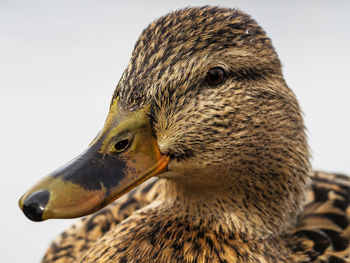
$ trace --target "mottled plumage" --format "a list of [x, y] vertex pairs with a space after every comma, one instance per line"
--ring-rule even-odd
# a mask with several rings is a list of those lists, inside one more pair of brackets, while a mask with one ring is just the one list
[[[307, 194], [307, 200], [304, 210], [299, 217], [296, 226], [288, 231], [283, 238], [291, 252], [290, 262], [350, 262], [349, 253], [350, 255], [349, 240], [350, 235], [349, 220], [350, 182], [348, 176], [315, 172], [312, 177], [313, 183]], [[93, 215], [86, 218], [74, 225], [55, 240], [46, 254], [43, 262], [75, 262], [90, 249], [95, 247], [98, 240], [109, 232], [117, 236], [117, 231], [113, 231], [114, 227], [137, 210], [147, 205], [158, 197], [159, 187], [163, 184], [159, 180], [146, 183], [118, 200], [108, 207]], [[193, 247], [191, 253], [195, 257], [204, 246], [210, 247], [214, 252], [214, 242], [217, 247], [215, 254], [222, 250], [221, 245], [226, 246], [233, 237], [229, 237], [223, 242], [217, 242], [209, 233], [195, 233], [191, 231], [193, 235]], [[179, 250], [185, 246], [184, 242], [178, 242], [172, 246], [172, 250]], [[162, 231], [169, 231], [173, 228], [178, 229], [180, 222], [175, 222]], [[212, 256], [216, 256], [212, 252], [207, 254], [206, 262], [215, 262]], [[238, 261], [247, 262], [242, 254]], [[107, 252], [105, 256], [109, 257], [115, 253]], [[139, 245], [139, 240], [135, 240], [135, 248]], [[129, 258], [126, 262], [132, 262], [133, 258]], [[222, 257], [230, 258], [229, 254]], [[185, 261], [180, 256], [180, 262]], [[130, 250], [136, 249], [132, 246]], [[115, 239], [111, 238], [110, 243]], [[172, 256], [173, 251], [168, 255]], [[106, 243], [102, 242], [102, 247]], [[102, 256], [97, 254], [97, 258]]]
[[[270, 40], [256, 22], [243, 12], [232, 9], [211, 7], [181, 9], [157, 20], [144, 30], [136, 44], [129, 64], [124, 72], [113, 96], [112, 103], [116, 102], [125, 111], [136, 111], [146, 106], [150, 106], [149, 119], [161, 153], [171, 158], [166, 171], [157, 175], [160, 179], [155, 182], [148, 182], [121, 198], [113, 204], [94, 215], [87, 217], [64, 233], [52, 244], [44, 258], [44, 262], [292, 262], [350, 262], [349, 237], [350, 233], [348, 213], [350, 182], [345, 176], [311, 172], [309, 151], [301, 112], [296, 98], [283, 79], [281, 64]], [[225, 80], [219, 85], [209, 85], [205, 78], [209, 69], [220, 67], [225, 73]]]

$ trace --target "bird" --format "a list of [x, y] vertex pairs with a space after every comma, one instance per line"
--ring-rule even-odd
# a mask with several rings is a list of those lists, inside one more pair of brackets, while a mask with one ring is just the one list
[[237, 9], [209, 6], [202, 6], [176, 10], [152, 22], [141, 34], [134, 47], [131, 58], [114, 91], [104, 127], [81, 155], [51, 173], [28, 190], [19, 200], [19, 206], [27, 217], [35, 222], [53, 218], [71, 218], [86, 216], [54, 240], [41, 260], [45, 263], [92, 262], [227, 262], [257, 263], [272, 262], [350, 262], [350, 239], [349, 212], [350, 180], [346, 175], [312, 170], [310, 162], [311, 156], [301, 110], [295, 95], [284, 80], [281, 63], [270, 39], [262, 28], [247, 14]]

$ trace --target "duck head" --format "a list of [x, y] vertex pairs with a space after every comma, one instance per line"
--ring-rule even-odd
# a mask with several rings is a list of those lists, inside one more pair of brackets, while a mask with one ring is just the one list
[[137, 185], [153, 176], [157, 176], [175, 184], [177, 189], [189, 189], [190, 195], [203, 200], [213, 199], [228, 203], [239, 220], [256, 221], [274, 231], [273, 226], [296, 216], [302, 203], [310, 169], [309, 154], [302, 117], [296, 98], [283, 79], [280, 62], [270, 40], [262, 29], [247, 15], [238, 10], [206, 6], [199, 8], [188, 8], [171, 13], [155, 21], [145, 29], [136, 43], [129, 64], [125, 70], [114, 92], [109, 113], [104, 127], [85, 152], [32, 187], [20, 200], [20, 206], [28, 218], [37, 221], [53, 218], [64, 218], [81, 216], [97, 211]]

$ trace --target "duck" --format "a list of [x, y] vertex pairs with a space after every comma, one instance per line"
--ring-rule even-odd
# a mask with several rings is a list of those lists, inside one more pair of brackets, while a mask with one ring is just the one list
[[53, 218], [73, 218], [85, 216], [54, 240], [41, 260], [45, 263], [92, 262], [231, 262], [253, 263], [290, 262], [350, 262], [350, 237], [349, 214], [350, 180], [346, 175], [311, 170], [309, 149], [302, 112], [296, 97], [284, 80], [281, 63], [270, 39], [262, 28], [248, 15], [240, 10], [213, 6], [203, 6], [176, 10], [152, 22], [141, 34], [134, 47], [131, 58], [114, 91], [105, 125], [82, 154], [54, 171], [30, 188], [19, 200], [19, 206], [30, 220], [41, 221]]

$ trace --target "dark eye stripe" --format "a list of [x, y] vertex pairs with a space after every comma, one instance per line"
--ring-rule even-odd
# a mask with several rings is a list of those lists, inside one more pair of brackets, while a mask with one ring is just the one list
[[256, 81], [269, 78], [278, 73], [274, 70], [270, 68], [257, 68], [251, 67], [253, 68], [241, 68], [235, 71], [228, 74], [228, 77], [232, 77], [236, 80], [239, 81]]

